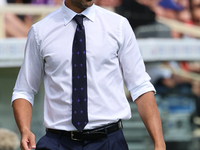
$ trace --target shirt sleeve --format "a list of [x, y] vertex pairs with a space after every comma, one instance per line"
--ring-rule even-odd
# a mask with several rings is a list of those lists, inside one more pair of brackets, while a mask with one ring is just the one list
[[12, 102], [17, 99], [21, 98], [25, 99], [31, 103], [33, 106], [34, 100], [34, 96], [38, 91], [44, 73], [43, 68], [44, 62], [41, 56], [38, 43], [36, 34], [34, 26], [32, 26], [28, 34], [28, 36], [25, 48], [24, 59], [17, 78], [14, 89], [12, 97]]
[[125, 85], [130, 92], [133, 100], [134, 101], [141, 95], [145, 93], [150, 91], [154, 91], [155, 93], [155, 89], [153, 85], [151, 84], [150, 79], [151, 79], [149, 75], [147, 74], [142, 56], [141, 55], [134, 33], [127, 19], [123, 19], [121, 23], [120, 34], [121, 40], [120, 48], [118, 54], [118, 56], [123, 73]]

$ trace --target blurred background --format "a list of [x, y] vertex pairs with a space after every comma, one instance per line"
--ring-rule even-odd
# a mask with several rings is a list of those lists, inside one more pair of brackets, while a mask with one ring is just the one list
[[[134, 31], [136, 37], [146, 66], [146, 70], [153, 80], [151, 80], [157, 91], [155, 96], [161, 116], [165, 141], [167, 146], [167, 150], [200, 150], [200, 40], [200, 0], [96, 0], [95, 3], [100, 6], [126, 17], [129, 21]], [[0, 0], [0, 128], [5, 128], [16, 134], [20, 140], [20, 135], [14, 119], [11, 104], [11, 98], [13, 89], [24, 55], [24, 50], [27, 34], [32, 24], [40, 20], [50, 13], [58, 8], [62, 5], [62, 0]], [[132, 117], [129, 121], [124, 121], [124, 133], [130, 150], [153, 150], [153, 144], [144, 125], [141, 120], [137, 111], [136, 105], [132, 101], [129, 92], [125, 89], [125, 93], [132, 109]], [[36, 136], [36, 142], [45, 133], [45, 129], [43, 125], [43, 108], [44, 88], [42, 83], [40, 89], [35, 98], [35, 103], [33, 109], [33, 114], [31, 127]], [[4, 132], [0, 133], [0, 142], [1, 136]]]

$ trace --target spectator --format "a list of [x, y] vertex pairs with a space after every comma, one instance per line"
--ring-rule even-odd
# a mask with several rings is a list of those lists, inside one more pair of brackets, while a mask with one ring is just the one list
[[189, 0], [191, 1], [190, 6], [191, 4], [191, 8], [198, 7], [200, 4], [200, 0]]
[[184, 8], [189, 8], [190, 7], [189, 0], [178, 0], [177, 3], [179, 4]]
[[184, 23], [188, 24], [192, 24], [192, 16], [190, 11], [187, 7], [187, 9], [182, 9], [184, 10], [179, 11], [177, 15], [178, 15], [177, 18], [178, 20]]
[[[6, 37], [11, 37], [20, 38], [27, 37], [28, 32], [31, 26], [32, 26], [33, 20], [31, 16], [23, 15], [24, 16], [20, 15], [21, 16], [11, 13], [6, 13], [5, 16], [5, 25]], [[45, 4], [60, 5], [62, 1], [63, 0], [33, 0], [33, 2], [32, 3]], [[22, 3], [24, 4], [31, 3], [31, 1], [32, 0], [8, 0], [8, 3]]]
[[[170, 18], [168, 19], [178, 20], [178, 16], [179, 18], [178, 14], [183, 10], [184, 10], [184, 7], [180, 5], [177, 1], [173, 0], [161, 0], [159, 3], [160, 6], [163, 7], [164, 11], [164, 13], [163, 17]], [[174, 30], [171, 30], [171, 37], [175, 39], [179, 39], [183, 37], [183, 34], [180, 33]], [[180, 16], [182, 16], [181, 14]]]
[[28, 33], [29, 29], [29, 27], [18, 17], [14, 14], [10, 13], [9, 14], [5, 14], [5, 26], [6, 36], [9, 37], [13, 37], [17, 38], [26, 37]]
[[0, 150], [16, 150], [18, 148], [19, 144], [19, 140], [17, 134], [7, 129], [1, 128], [0, 131]]
[[[32, 24], [32, 20], [28, 17], [24, 16], [17, 16], [16, 14], [10, 13], [6, 13], [5, 16], [5, 25], [6, 37], [13, 37], [17, 38], [26, 37], [28, 33], [29, 29]], [[27, 0], [22, 0], [24, 1], [18, 0], [14, 1], [12, 0], [8, 0], [8, 3], [27, 3], [31, 1]]]
[[194, 7], [192, 10], [193, 21], [195, 25], [200, 26], [200, 4], [199, 7]]
[[[200, 136], [200, 82], [193, 81], [195, 82], [193, 82], [193, 86], [192, 90], [194, 94], [196, 97], [196, 110], [195, 114], [196, 113], [194, 117], [193, 118], [193, 122], [197, 127], [193, 132], [193, 136], [199, 138]], [[200, 0], [193, 0], [189, 1], [191, 2], [190, 4], [191, 6], [192, 18], [194, 25], [200, 26]], [[191, 62], [189, 63], [188, 64], [189, 70], [193, 72], [200, 73], [200, 69], [199, 62]]]
[[[191, 2], [190, 4], [192, 20], [193, 24], [197, 26], [200, 26], [200, 0], [193, 0], [189, 1]], [[196, 73], [200, 73], [200, 65], [199, 61], [195, 61], [193, 62], [187, 63], [188, 70], [189, 70]]]
[[133, 30], [135, 30], [137, 27], [155, 22], [155, 14], [151, 9], [146, 6], [143, 5], [143, 4], [136, 2], [138, 1], [132, 0], [123, 0], [122, 5], [121, 3], [120, 7], [116, 8], [116, 12], [126, 17], [129, 21]]

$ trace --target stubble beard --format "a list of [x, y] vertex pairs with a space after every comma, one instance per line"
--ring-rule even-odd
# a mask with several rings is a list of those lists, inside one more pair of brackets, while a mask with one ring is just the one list
[[[84, 1], [84, 0], [81, 1], [80, 3], [75, 0], [72, 0], [72, 3], [78, 7], [84, 9], [88, 8], [88, 7], [92, 6], [93, 2], [92, 1], [94, 0], [85, 0], [87, 1], [85, 2]], [[92, 2], [92, 4], [90, 4], [86, 3], [87, 2]]]

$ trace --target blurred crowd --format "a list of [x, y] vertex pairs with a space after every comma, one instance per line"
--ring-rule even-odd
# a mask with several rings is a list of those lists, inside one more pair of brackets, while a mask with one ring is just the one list
[[[183, 23], [189, 27], [193, 25], [195, 25], [200, 26], [200, 0], [96, 0], [96, 4], [103, 6], [107, 6], [114, 7], [117, 13], [119, 13], [123, 15], [127, 18], [128, 18], [134, 30], [138, 27], [140, 26], [149, 24], [155, 22], [155, 18], [158, 17], [163, 17], [179, 21]], [[185, 35], [172, 30], [170, 34], [171, 39], [172, 38], [181, 38], [191, 36], [189, 35]], [[166, 35], [161, 35], [164, 36]]]
[[[108, 8], [112, 8], [112, 10], [126, 17], [129, 21], [136, 35], [141, 34], [140, 31], [139, 27], [153, 23], [155, 23], [156, 17], [163, 17], [179, 21], [183, 23], [189, 27], [195, 25], [200, 26], [200, 0], [96, 0], [95, 3], [100, 6]], [[33, 18], [29, 15], [25, 15], [21, 16], [8, 13], [10, 14], [6, 14], [5, 19], [6, 24], [5, 27], [7, 37], [26, 37], [30, 27], [33, 23]], [[52, 5], [62, 5], [62, 0], [1, 0], [0, 5], [4, 5], [7, 3], [39, 4]], [[170, 29], [170, 33], [160, 34], [159, 38], [160, 37], [183, 38], [191, 35], [186, 35]], [[149, 36], [159, 36], [155, 33]], [[144, 34], [143, 36], [139, 35], [139, 37], [145, 38]], [[145, 35], [148, 36], [150, 35]]]

